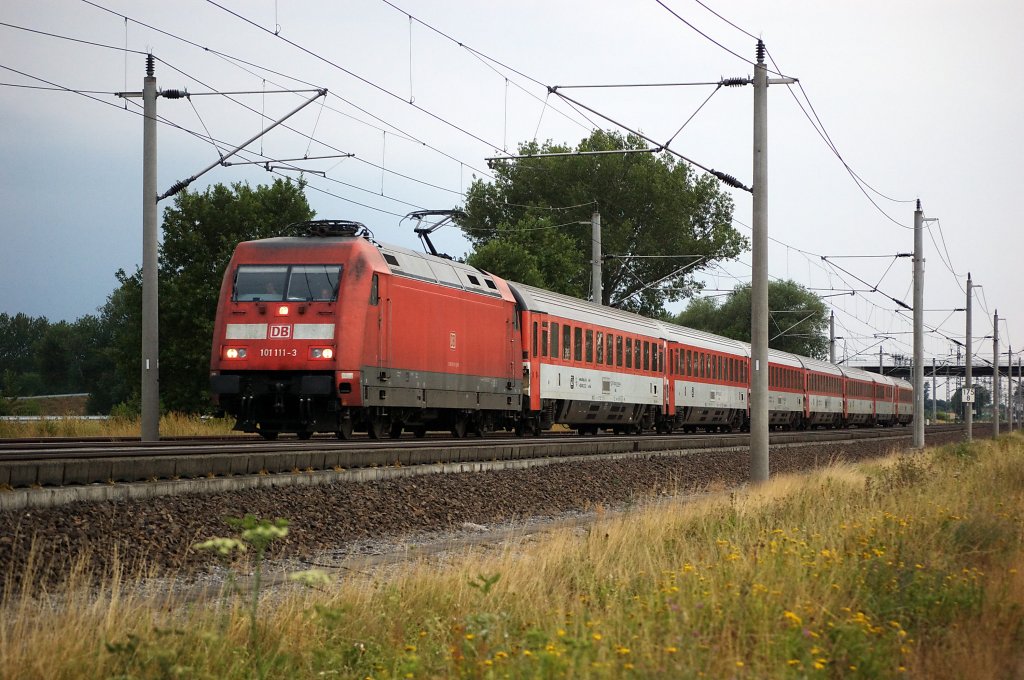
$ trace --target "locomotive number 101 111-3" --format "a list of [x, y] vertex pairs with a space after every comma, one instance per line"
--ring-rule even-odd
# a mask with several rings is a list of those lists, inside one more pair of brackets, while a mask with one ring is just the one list
[[259, 350], [259, 357], [276, 357], [287, 358], [289, 357], [294, 358], [298, 356], [298, 350], [294, 348], [289, 349], [285, 348], [265, 348]]

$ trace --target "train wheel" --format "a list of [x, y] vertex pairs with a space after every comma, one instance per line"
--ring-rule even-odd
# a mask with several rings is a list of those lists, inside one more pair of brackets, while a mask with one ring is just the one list
[[301, 431], [296, 433], [297, 437], [301, 440], [309, 440], [312, 436], [313, 433], [310, 431]]
[[465, 438], [467, 430], [467, 422], [466, 417], [462, 414], [458, 414], [455, 418], [450, 430], [452, 436], [460, 439]]
[[413, 428], [412, 432], [416, 438], [424, 438], [427, 432], [427, 427], [424, 425], [420, 425]]
[[384, 419], [378, 416], [374, 416], [367, 422], [367, 429], [369, 437], [373, 439], [383, 439], [385, 432], [388, 428]]
[[389, 436], [393, 439], [397, 439], [401, 437], [403, 430], [403, 423], [395, 421], [391, 425], [389, 431]]
[[348, 440], [352, 438], [352, 434], [353, 428], [351, 420], [346, 419], [339, 423], [339, 428], [335, 433], [338, 439], [343, 440]]
[[261, 437], [265, 440], [270, 441], [275, 441], [278, 437], [279, 433], [275, 431], [265, 431], [261, 430], [259, 433]]

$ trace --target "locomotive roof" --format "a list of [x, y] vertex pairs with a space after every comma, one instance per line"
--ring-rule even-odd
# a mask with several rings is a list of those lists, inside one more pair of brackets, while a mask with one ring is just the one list
[[500, 285], [503, 280], [468, 264], [388, 244], [376, 244], [392, 274], [403, 277], [419, 279], [496, 297], [504, 297]]
[[379, 251], [385, 266], [396, 276], [416, 279], [490, 296], [511, 299], [500, 278], [464, 263], [419, 252], [398, 246], [381, 244], [360, 236], [345, 235], [339, 236], [317, 236], [275, 237], [239, 243], [241, 249], [262, 249], [274, 251], [313, 249], [342, 245], [347, 245]]

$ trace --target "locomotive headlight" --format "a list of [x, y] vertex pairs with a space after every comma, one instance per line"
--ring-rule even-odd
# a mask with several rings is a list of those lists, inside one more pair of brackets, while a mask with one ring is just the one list
[[225, 357], [228, 359], [242, 359], [246, 358], [247, 353], [245, 348], [236, 348], [232, 347], [225, 350]]
[[277, 315], [282, 316], [287, 316], [289, 313], [289, 307], [286, 305], [280, 305], [277, 310]]
[[325, 348], [322, 353], [323, 358], [326, 359], [332, 359], [334, 354], [333, 349], [331, 348]]
[[326, 348], [312, 348], [310, 351], [310, 358], [316, 360], [329, 360], [333, 358], [334, 354], [333, 348], [328, 347]]

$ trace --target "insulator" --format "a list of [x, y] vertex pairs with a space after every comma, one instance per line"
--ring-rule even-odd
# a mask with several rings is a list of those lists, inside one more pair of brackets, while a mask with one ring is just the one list
[[173, 99], [188, 98], [189, 94], [187, 90], [170, 89], [166, 90], [161, 90], [159, 95], [167, 99]]
[[152, 54], [147, 54], [146, 65], [146, 75], [151, 78], [154, 74], [154, 58]]
[[746, 189], [746, 187], [736, 178], [726, 173], [718, 171], [712, 171], [713, 175], [723, 182], [735, 188]]
[[747, 85], [751, 82], [749, 78], [743, 77], [735, 77], [731, 78], [725, 78], [720, 81], [721, 85], [726, 87], [743, 86]]
[[193, 178], [188, 178], [190, 179], [180, 181], [171, 186], [164, 195], [164, 197], [169, 197], [175, 195], [187, 187], [191, 182]]
[[765, 51], [765, 47], [763, 41], [759, 39], [757, 45], [757, 63], [764, 63]]

